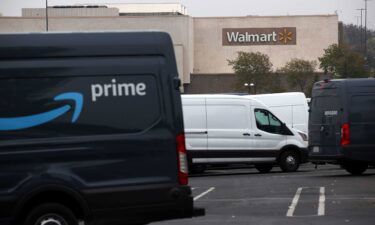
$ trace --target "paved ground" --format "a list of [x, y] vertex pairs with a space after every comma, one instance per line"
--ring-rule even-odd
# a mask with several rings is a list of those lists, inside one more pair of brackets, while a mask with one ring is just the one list
[[351, 176], [345, 171], [336, 166], [320, 166], [316, 171], [312, 165], [305, 165], [296, 173], [281, 173], [277, 167], [269, 174], [259, 174], [256, 170], [251, 168], [211, 170], [204, 174], [190, 178], [190, 184], [194, 189], [195, 205], [206, 208], [206, 216], [192, 219], [155, 223], [159, 225], [223, 225], [229, 224], [282, 225], [286, 224], [299, 225], [319, 224], [330, 225], [344, 225], [348, 224], [359, 225], [375, 225], [375, 169], [368, 170], [364, 176], [355, 177]]

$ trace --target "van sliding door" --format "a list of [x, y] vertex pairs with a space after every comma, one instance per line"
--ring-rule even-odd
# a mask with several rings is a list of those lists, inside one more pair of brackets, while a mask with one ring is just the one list
[[240, 162], [247, 161], [245, 160], [251, 156], [247, 154], [252, 145], [252, 138], [250, 135], [250, 118], [248, 109], [249, 107], [249, 101], [244, 100], [222, 99], [207, 99], [207, 116], [208, 138], [208, 148], [211, 156], [210, 160], [213, 162]]

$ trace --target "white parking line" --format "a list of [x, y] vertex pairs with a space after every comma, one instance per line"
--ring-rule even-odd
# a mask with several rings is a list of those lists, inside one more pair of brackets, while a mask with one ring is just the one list
[[[290, 206], [286, 215], [288, 217], [301, 217], [299, 216], [295, 216], [293, 215], [298, 203], [300, 197], [303, 189], [308, 189], [311, 187], [299, 187], [297, 190], [295, 195]], [[303, 215], [306, 216], [324, 216], [325, 214], [325, 204], [326, 200], [325, 193], [325, 187], [319, 187], [319, 199], [318, 210], [317, 215]]]
[[318, 216], [324, 216], [325, 214], [325, 199], [326, 201], [325, 194], [325, 187], [320, 187], [319, 205], [318, 210]]
[[294, 212], [297, 205], [302, 191], [302, 187], [299, 187], [297, 190], [295, 195], [292, 201], [292, 204], [290, 205], [286, 215], [288, 217], [293, 217]]
[[195, 197], [194, 196], [194, 201], [196, 201], [200, 198], [207, 194], [215, 189], [215, 187], [212, 187], [210, 188], [206, 191], [202, 193]]

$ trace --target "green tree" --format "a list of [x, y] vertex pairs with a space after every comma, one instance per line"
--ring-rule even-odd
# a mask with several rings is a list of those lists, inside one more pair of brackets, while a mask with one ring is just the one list
[[333, 44], [323, 51], [325, 52], [323, 56], [319, 58], [320, 64], [320, 68], [326, 73], [332, 74], [334, 78], [352, 78], [369, 77], [369, 72], [365, 68], [366, 63], [364, 57], [355, 52], [351, 50], [346, 46], [338, 46], [337, 44]]
[[370, 38], [367, 43], [368, 51], [368, 57], [367, 61], [368, 61], [370, 67], [372, 68], [373, 72], [372, 76], [374, 76], [375, 66], [375, 37], [371, 38]]
[[[241, 51], [237, 53], [237, 57], [233, 60], [228, 60], [228, 65], [232, 66], [233, 69], [238, 78], [237, 81], [237, 88], [241, 90], [245, 89], [244, 85], [248, 83], [248, 87], [247, 91], [251, 92], [251, 89], [253, 89], [253, 93], [262, 92], [265, 88], [267, 84], [267, 75], [270, 75], [272, 71], [272, 64], [269, 59], [268, 55], [257, 52], [243, 52]], [[254, 86], [249, 86], [249, 84], [254, 84]]]
[[300, 59], [295, 58], [286, 63], [286, 65], [279, 70], [279, 72], [284, 74], [287, 76], [287, 80], [289, 84], [289, 86], [293, 87], [297, 87], [299, 91], [304, 92], [307, 94], [309, 93], [308, 87], [314, 77], [314, 73], [316, 65], [316, 61], [311, 61]]

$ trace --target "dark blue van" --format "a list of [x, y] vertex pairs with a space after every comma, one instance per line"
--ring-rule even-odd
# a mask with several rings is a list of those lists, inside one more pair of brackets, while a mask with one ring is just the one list
[[326, 80], [315, 83], [313, 89], [309, 120], [309, 160], [314, 163], [334, 163], [339, 164], [350, 173], [356, 175], [362, 174], [367, 169], [369, 164], [375, 164], [375, 79], [370, 78], [368, 79], [360, 79]]
[[188, 179], [182, 110], [178, 76], [172, 42], [168, 34], [159, 32], [106, 32], [100, 33], [58, 33], [0, 34], [0, 225], [76, 225], [83, 222], [87, 225], [96, 224], [144, 224], [154, 221], [178, 218], [185, 218], [204, 214], [203, 210], [194, 208]]

